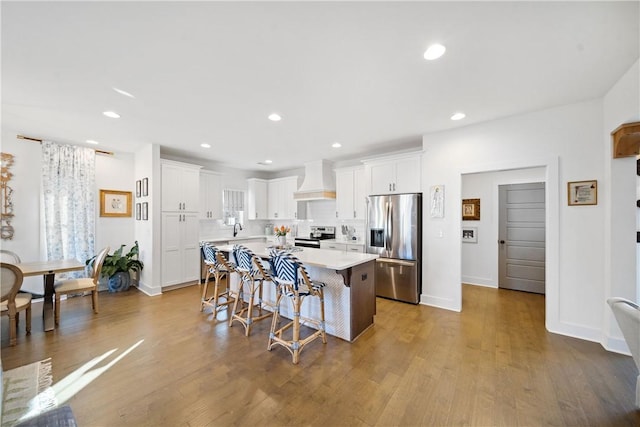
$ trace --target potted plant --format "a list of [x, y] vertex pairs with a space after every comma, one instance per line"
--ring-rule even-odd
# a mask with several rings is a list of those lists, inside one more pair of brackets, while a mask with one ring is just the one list
[[[138, 273], [143, 269], [144, 265], [138, 258], [139, 252], [138, 242], [136, 240], [134, 246], [123, 256], [124, 244], [112, 254], [107, 254], [101, 270], [101, 277], [108, 278], [108, 288], [110, 292], [114, 292], [125, 291], [129, 289], [131, 282], [130, 270]], [[85, 262], [88, 265], [93, 262], [95, 256]]]

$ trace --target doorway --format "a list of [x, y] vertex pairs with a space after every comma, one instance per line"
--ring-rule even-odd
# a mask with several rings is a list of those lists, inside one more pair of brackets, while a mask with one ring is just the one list
[[543, 182], [534, 183], [499, 185], [499, 231], [498, 240], [499, 288], [545, 294], [546, 289], [545, 282], [545, 186]]

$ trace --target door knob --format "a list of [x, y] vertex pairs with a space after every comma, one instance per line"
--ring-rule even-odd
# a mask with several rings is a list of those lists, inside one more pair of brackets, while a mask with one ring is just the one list
[[505, 240], [499, 240], [500, 245], [501, 244], [505, 244], [506, 243]]

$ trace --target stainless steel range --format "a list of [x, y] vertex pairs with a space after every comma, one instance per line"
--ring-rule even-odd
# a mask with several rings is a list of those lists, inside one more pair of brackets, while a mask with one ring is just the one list
[[294, 241], [294, 245], [299, 247], [320, 248], [320, 241], [322, 240], [335, 239], [335, 227], [331, 226], [311, 226], [311, 232], [308, 237], [296, 237]]

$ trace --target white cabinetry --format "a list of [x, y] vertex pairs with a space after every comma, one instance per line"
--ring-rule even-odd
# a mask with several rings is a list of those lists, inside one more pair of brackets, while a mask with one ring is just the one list
[[370, 185], [370, 194], [381, 194], [410, 193], [421, 192], [421, 153], [412, 153], [412, 154], [400, 157], [396, 157], [385, 159], [378, 159], [366, 162], [369, 169]]
[[162, 160], [161, 169], [162, 202], [161, 200], [162, 211], [199, 212], [199, 196], [200, 166]]
[[162, 217], [162, 286], [168, 286], [198, 280], [200, 269], [199, 240], [199, 221], [197, 213], [163, 212]]
[[322, 249], [337, 250], [345, 251], [347, 246], [346, 244], [342, 243], [330, 242], [324, 241], [320, 241], [320, 248]]
[[336, 172], [336, 218], [341, 219], [365, 219], [366, 202], [365, 179], [364, 167], [355, 168], [337, 169]]
[[223, 217], [222, 210], [222, 175], [217, 173], [206, 171], [200, 171], [200, 219], [219, 219]]
[[267, 184], [267, 193], [268, 197], [267, 206], [267, 215], [269, 219], [303, 219], [306, 215], [306, 211], [303, 203], [298, 203], [294, 198], [294, 192], [297, 191], [297, 176], [269, 180]]
[[162, 209], [161, 226], [161, 263], [162, 275], [161, 280], [162, 286], [167, 286], [199, 280], [199, 213], [200, 183], [200, 166], [163, 160], [161, 164], [161, 192], [162, 196], [161, 205]]
[[251, 220], [261, 219], [265, 219], [269, 218], [267, 209], [268, 189], [268, 184], [266, 180], [252, 178], [247, 180], [248, 193], [247, 198], [247, 218]]

